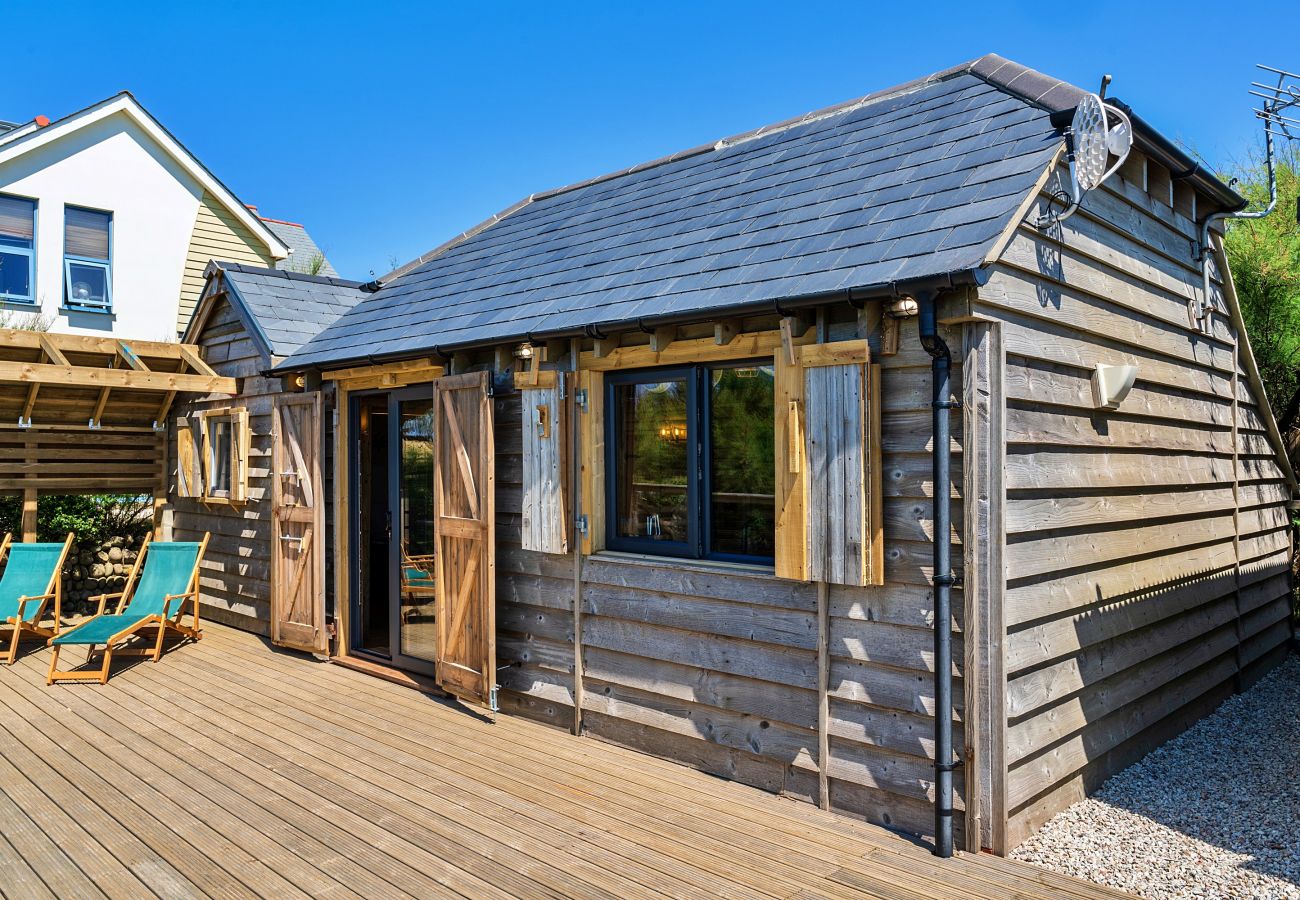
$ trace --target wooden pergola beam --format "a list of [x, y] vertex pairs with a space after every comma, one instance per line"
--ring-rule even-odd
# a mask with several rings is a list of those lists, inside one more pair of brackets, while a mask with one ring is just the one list
[[158, 412], [155, 417], [155, 425], [163, 425], [177, 394], [175, 390], [165, 393]]
[[180, 352], [181, 358], [190, 368], [194, 373], [212, 376], [218, 375], [202, 358], [198, 351], [188, 345], [180, 345]]
[[205, 374], [188, 374], [32, 363], [26, 363], [0, 360], [0, 382], [23, 384], [49, 384], [69, 387], [120, 388], [143, 391], [175, 391], [233, 394], [237, 393], [237, 379]]
[[128, 343], [123, 340], [118, 340], [117, 343], [119, 356], [125, 361], [130, 368], [136, 371], [150, 371], [149, 367], [144, 363]]
[[60, 365], [67, 366], [71, 364], [63, 353], [54, 342], [48, 334], [41, 334], [39, 337], [39, 345], [44, 354], [54, 363]]
[[101, 390], [95, 407], [90, 418], [90, 423], [92, 427], [97, 427], [102, 421], [103, 413], [107, 405], [111, 391], [108, 387], [101, 388]]
[[29, 388], [23, 410], [20, 417], [20, 424], [26, 423], [30, 424], [32, 417], [32, 413], [36, 403], [40, 388], [40, 383], [34, 383]]
[[[41, 350], [54, 359], [69, 352], [100, 354], [114, 356], [119, 353], [118, 338], [40, 332], [15, 329], [0, 329], [0, 347]], [[131, 340], [131, 347], [136, 354], [146, 358], [179, 360], [183, 358], [182, 349], [192, 349], [192, 345], [155, 341]], [[65, 360], [59, 364], [67, 364]]]

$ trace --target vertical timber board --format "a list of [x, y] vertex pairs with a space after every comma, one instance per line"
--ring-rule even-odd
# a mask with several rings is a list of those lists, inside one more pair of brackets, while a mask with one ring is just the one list
[[583, 369], [579, 374], [580, 389], [586, 392], [586, 409], [582, 414], [580, 492], [581, 512], [587, 523], [586, 531], [582, 536], [580, 552], [585, 555], [604, 549], [604, 519], [605, 497], [604, 458], [605, 446], [603, 389], [605, 380], [601, 372]]
[[775, 378], [775, 444], [776, 484], [775, 575], [780, 578], [802, 581], [809, 581], [809, 531], [807, 517], [808, 461], [803, 438], [805, 413], [804, 404], [805, 385], [803, 367], [788, 361], [784, 353], [776, 353], [774, 358]]
[[567, 410], [562, 399], [561, 374], [549, 385], [521, 386], [523, 483], [521, 537], [522, 549], [555, 554], [568, 553], [566, 486]]
[[861, 586], [866, 584], [869, 544], [867, 537], [869, 499], [866, 485], [867, 389], [865, 365], [852, 364], [809, 367], [805, 369], [805, 420], [808, 469], [807, 491], [809, 575], [815, 581]]
[[1004, 651], [1005, 534], [1005, 395], [1003, 387], [1004, 359], [1000, 325], [990, 322], [970, 322], [964, 328], [963, 399], [965, 448], [963, 496], [966, 500], [963, 520], [965, 681], [966, 849], [974, 853], [984, 848], [1000, 855], [1007, 853], [1006, 736], [1006, 677]]
[[437, 579], [437, 682], [442, 688], [466, 701], [493, 707], [495, 688], [495, 484], [490, 371], [442, 377], [434, 381], [434, 503]]
[[328, 647], [325, 627], [323, 565], [324, 539], [319, 426], [322, 407], [320, 392], [276, 396], [272, 408], [271, 498], [272, 502], [271, 567], [271, 626], [273, 643], [313, 652], [324, 652]]
[[333, 570], [335, 653], [346, 657], [349, 651], [348, 618], [351, 601], [351, 568], [349, 556], [352, 541], [350, 457], [350, 392], [344, 383], [337, 383], [333, 414], [334, 453], [333, 466], [334, 513], [332, 530], [334, 535], [334, 565]]

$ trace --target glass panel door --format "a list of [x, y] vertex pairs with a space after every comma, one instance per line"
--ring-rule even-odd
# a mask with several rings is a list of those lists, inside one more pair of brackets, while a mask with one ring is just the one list
[[398, 399], [396, 403], [399, 449], [396, 508], [399, 512], [400, 561], [398, 607], [400, 651], [401, 655], [432, 662], [436, 659], [435, 612], [436, 608], [434, 552], [432, 399], [430, 390], [423, 389], [419, 396]]
[[389, 501], [389, 399], [387, 394], [359, 396], [353, 400], [352, 417], [354, 438], [352, 452], [353, 457], [354, 541], [350, 648], [390, 658], [392, 640], [390, 616], [390, 545], [392, 522]]
[[436, 660], [436, 570], [434, 564], [432, 385], [423, 385], [400, 390], [357, 395], [352, 400], [351, 419], [354, 436], [351, 457], [352, 495], [355, 504], [350, 617], [350, 650], [380, 657], [402, 668], [431, 674]]

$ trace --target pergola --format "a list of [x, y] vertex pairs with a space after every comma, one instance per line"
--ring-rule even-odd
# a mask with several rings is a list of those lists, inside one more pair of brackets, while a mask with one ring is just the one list
[[167, 487], [166, 417], [179, 393], [237, 394], [237, 379], [219, 376], [201, 357], [195, 345], [0, 329], [0, 493], [23, 495], [22, 539], [35, 541], [37, 500], [39, 493], [117, 493], [154, 495], [156, 512], [166, 503]]

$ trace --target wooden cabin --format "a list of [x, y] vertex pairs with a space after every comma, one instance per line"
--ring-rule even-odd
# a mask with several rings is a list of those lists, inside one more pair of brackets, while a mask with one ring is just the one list
[[270, 369], [363, 296], [356, 282], [215, 260], [206, 267], [204, 287], [185, 336], [218, 374], [236, 380], [236, 394], [195, 395], [175, 405], [168, 427], [172, 472], [168, 529], [175, 540], [195, 540], [210, 532], [201, 578], [205, 616], [275, 638], [286, 645], [324, 653], [328, 647], [329, 504], [332, 464], [333, 385], [305, 392], [301, 378], [270, 375]]
[[[1038, 224], [1068, 177], [1062, 126], [1084, 92], [994, 55], [915, 82], [566, 188], [536, 194], [363, 289], [362, 299], [273, 368], [315, 387], [339, 414], [312, 458], [333, 457], [336, 660], [427, 679], [469, 702], [532, 718], [919, 835], [955, 831], [957, 846], [1006, 853], [1050, 816], [1259, 676], [1288, 652], [1291, 536], [1286, 509], [1297, 487], [1265, 398], [1216, 239], [1211, 297], [1200, 296], [1199, 222], [1245, 202], [1135, 118], [1136, 144], [1121, 173], [1088, 194], [1075, 215]], [[231, 605], [257, 615], [256, 586], [231, 581]], [[236, 539], [218, 565], [254, 568]], [[232, 507], [235, 529], [268, 536]]]

